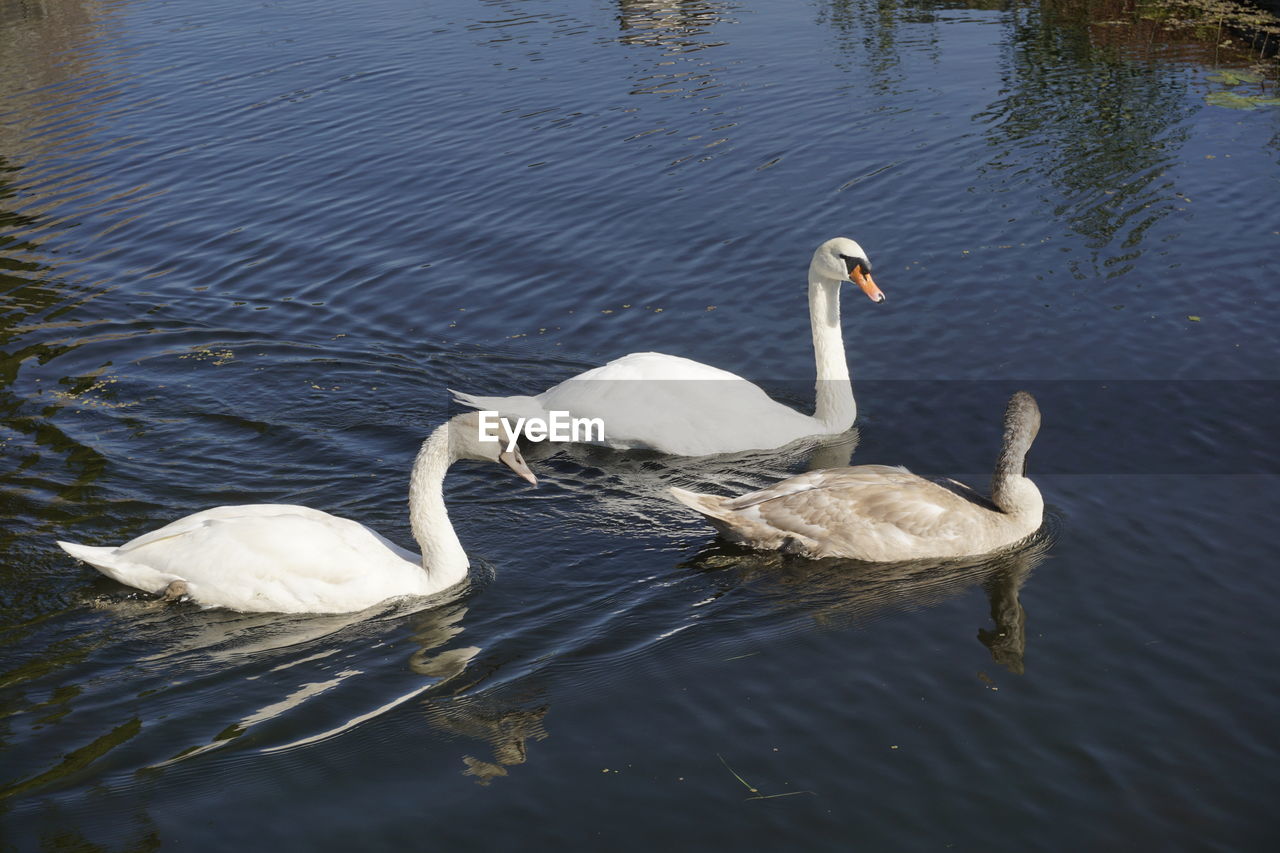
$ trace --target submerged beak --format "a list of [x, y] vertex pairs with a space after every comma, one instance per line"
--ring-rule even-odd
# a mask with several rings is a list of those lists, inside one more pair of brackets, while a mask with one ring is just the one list
[[518, 451], [504, 451], [499, 455], [499, 460], [519, 476], [534, 486], [537, 487], [537, 478], [530, 469], [525, 461]]
[[884, 302], [886, 297], [873, 280], [870, 274], [865, 274], [860, 266], [855, 266], [850, 273], [852, 279], [873, 302], [880, 303]]

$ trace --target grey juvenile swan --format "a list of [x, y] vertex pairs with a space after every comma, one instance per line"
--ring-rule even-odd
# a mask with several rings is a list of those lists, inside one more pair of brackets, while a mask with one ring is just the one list
[[955, 481], [932, 482], [900, 467], [869, 465], [818, 470], [789, 478], [764, 489], [733, 498], [670, 489], [677, 500], [704, 515], [726, 539], [764, 550], [780, 550], [813, 558], [838, 557], [878, 562], [980, 555], [1012, 545], [1034, 533], [1043, 521], [1043, 500], [1037, 487], [1025, 475], [1026, 457], [1040, 426], [1040, 412], [1032, 395], [1021, 390], [1011, 397], [1005, 413], [1003, 446], [996, 464], [989, 500]]

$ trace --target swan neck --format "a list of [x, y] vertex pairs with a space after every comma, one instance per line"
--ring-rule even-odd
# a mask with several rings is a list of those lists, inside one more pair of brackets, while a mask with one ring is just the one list
[[1030, 448], [1030, 440], [1018, 435], [1007, 436], [996, 465], [991, 484], [991, 501], [1003, 512], [1009, 515], [1040, 515], [1043, 510], [1043, 501], [1037, 487], [1024, 474], [1027, 454]]
[[423, 568], [431, 580], [434, 589], [443, 589], [465, 578], [469, 561], [449, 519], [443, 496], [443, 483], [449, 467], [458, 458], [452, 453], [449, 437], [449, 424], [445, 423], [438, 427], [422, 444], [412, 469], [409, 492], [409, 512], [411, 529], [421, 551]]
[[830, 432], [840, 432], [851, 427], [856, 417], [856, 406], [853, 396], [846, 357], [840, 317], [840, 281], [824, 277], [811, 270], [809, 278], [809, 303], [812, 335], [816, 365], [815, 416]]

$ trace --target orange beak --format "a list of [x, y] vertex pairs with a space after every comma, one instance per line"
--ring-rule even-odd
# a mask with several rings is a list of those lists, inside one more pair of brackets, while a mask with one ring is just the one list
[[863, 273], [861, 266], [856, 266], [851, 272], [852, 279], [873, 302], [880, 303], [884, 302], [886, 297], [876, 284], [870, 275]]

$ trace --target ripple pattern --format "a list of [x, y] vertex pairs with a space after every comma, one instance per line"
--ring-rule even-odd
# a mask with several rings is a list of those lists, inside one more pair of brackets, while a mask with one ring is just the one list
[[[697, 845], [719, 849], [1271, 849], [1278, 635], [1270, 524], [1280, 506], [1274, 445], [1276, 131], [1273, 112], [1230, 113], [1203, 103], [1207, 56], [1180, 44], [1142, 50], [1059, 0], [988, 10], [941, 2], [674, 0], [194, 3], [189, 0], [0, 1], [0, 510], [0, 816], [14, 849], [420, 849], [635, 849]], [[419, 441], [452, 411], [446, 389], [529, 393], [628, 351], [668, 351], [734, 370], [801, 410], [813, 401], [804, 263], [818, 241], [843, 232], [871, 253], [887, 305], [845, 292], [844, 328], [860, 411], [858, 428], [829, 442], [700, 461], [568, 447], [531, 451], [538, 490], [484, 465], [458, 465], [446, 497], [473, 565], [467, 585], [430, 600], [391, 601], [362, 614], [286, 618], [160, 606], [63, 557], [54, 539], [115, 542], [219, 502], [298, 502], [358, 519], [407, 546], [406, 476]], [[1035, 390], [1046, 416], [1031, 470], [1050, 502], [1047, 528], [1024, 550], [984, 559], [882, 566], [797, 561], [728, 547], [666, 496], [671, 485], [740, 492], [811, 467], [873, 461], [984, 481], [1003, 399], [1018, 386]]]

